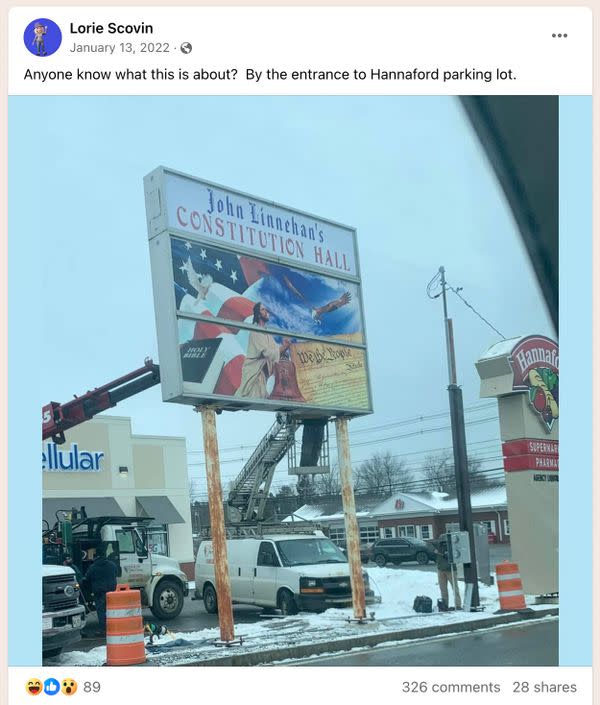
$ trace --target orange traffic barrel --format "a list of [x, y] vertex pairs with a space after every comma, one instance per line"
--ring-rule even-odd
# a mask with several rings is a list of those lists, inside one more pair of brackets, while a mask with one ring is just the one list
[[498, 588], [500, 605], [500, 611], [514, 611], [526, 609], [526, 605], [520, 573], [518, 564], [506, 561], [496, 566], [496, 579]]
[[106, 631], [107, 649], [107, 665], [112, 666], [140, 664], [146, 662], [143, 621], [141, 611], [141, 598], [139, 590], [131, 589], [128, 585], [118, 584], [115, 591], [107, 593]]

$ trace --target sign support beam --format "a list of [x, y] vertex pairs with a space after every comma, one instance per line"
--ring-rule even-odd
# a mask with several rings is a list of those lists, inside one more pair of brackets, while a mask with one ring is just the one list
[[341, 484], [346, 537], [346, 543], [350, 572], [353, 606], [355, 620], [362, 624], [366, 619], [366, 609], [365, 590], [360, 553], [360, 538], [355, 503], [348, 431], [348, 421], [346, 417], [337, 417], [335, 421]]
[[235, 642], [231, 592], [227, 556], [226, 535], [221, 484], [215, 409], [207, 406], [195, 407], [201, 412], [206, 469], [212, 545], [213, 549], [221, 645], [231, 645]]

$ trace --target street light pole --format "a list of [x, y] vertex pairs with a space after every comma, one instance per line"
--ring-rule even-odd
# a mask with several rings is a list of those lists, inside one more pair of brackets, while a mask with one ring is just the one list
[[464, 564], [465, 585], [472, 585], [471, 602], [471, 607], [477, 609], [480, 605], [471, 502], [470, 479], [469, 477], [462, 390], [457, 383], [453, 332], [452, 321], [448, 316], [446, 293], [445, 269], [442, 265], [439, 269], [441, 280], [449, 380], [448, 388], [456, 487], [460, 530], [468, 532], [470, 551], [472, 562]]

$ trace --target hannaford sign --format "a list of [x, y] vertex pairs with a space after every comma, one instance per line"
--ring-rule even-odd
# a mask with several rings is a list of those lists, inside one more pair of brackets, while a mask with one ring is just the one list
[[548, 432], [550, 432], [559, 414], [558, 400], [559, 380], [559, 357], [557, 344], [548, 338], [541, 336], [528, 336], [513, 348], [509, 359], [514, 374], [513, 387], [515, 391], [527, 390], [530, 402], [534, 410], [539, 416]]
[[504, 468], [506, 472], [525, 470], [545, 470], [558, 471], [559, 467], [559, 445], [557, 441], [543, 441], [535, 439], [518, 439], [503, 443], [502, 447], [504, 458]]
[[404, 508], [405, 504], [403, 500], [401, 499], [396, 499], [395, 504], [395, 509], [397, 510], [401, 510]]
[[559, 446], [558, 441], [547, 441], [535, 439], [516, 439], [518, 440], [509, 441], [502, 444], [502, 448], [504, 456], [512, 456], [526, 454], [548, 455], [549, 456], [558, 457], [559, 451]]
[[54, 472], [102, 472], [101, 463], [105, 453], [96, 451], [92, 452], [79, 449], [77, 443], [72, 443], [69, 450], [60, 449], [55, 443], [48, 442], [42, 452], [42, 470]]

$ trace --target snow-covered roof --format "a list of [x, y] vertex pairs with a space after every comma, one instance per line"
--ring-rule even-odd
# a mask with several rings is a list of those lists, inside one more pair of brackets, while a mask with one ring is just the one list
[[[442, 492], [406, 493], [399, 492], [378, 501], [372, 499], [363, 506], [359, 506], [360, 497], [356, 497], [357, 509], [356, 515], [358, 519], [370, 518], [375, 519], [379, 517], [392, 515], [399, 516], [409, 514], [413, 515], [421, 513], [425, 515], [446, 511], [458, 511], [458, 502], [456, 497]], [[342, 521], [344, 517], [341, 496], [334, 502], [330, 501], [324, 504], [306, 504], [282, 521], [289, 522], [301, 520], [308, 521], [323, 521], [327, 522]], [[507, 506], [506, 489], [504, 485], [500, 485], [471, 492], [471, 507], [475, 509]], [[403, 504], [402, 508], [397, 508], [398, 500], [402, 500]]]
[[[458, 510], [458, 497], [439, 492], [427, 492], [411, 494], [399, 493], [383, 501], [376, 509], [374, 513], [378, 515], [387, 514], [412, 513], [419, 512], [418, 505], [434, 512], [453, 510]], [[472, 508], [480, 508], [506, 505], [506, 489], [504, 485], [472, 491], [471, 502]], [[400, 497], [405, 503], [401, 510], [396, 509], [396, 502]]]
[[494, 344], [483, 352], [480, 356], [480, 360], [498, 357], [505, 357], [509, 355], [520, 340], [527, 336], [519, 336], [512, 338], [503, 340]]
[[[397, 514], [401, 511], [403, 513], [428, 513], [433, 509], [442, 501], [442, 497], [449, 497], [438, 492], [432, 493], [404, 493], [398, 492], [381, 501], [375, 510], [377, 515]], [[396, 507], [398, 500], [402, 500], [403, 505], [400, 509]]]
[[[335, 521], [343, 521], [344, 516], [341, 496], [336, 496], [304, 505], [299, 509], [295, 511], [293, 516], [286, 517], [285, 522], [290, 522], [299, 518], [309, 521], [323, 520], [332, 522]], [[367, 496], [355, 495], [356, 514], [358, 518], [363, 518], [371, 516], [373, 508], [377, 506], [381, 501], [381, 497]]]
[[[326, 521], [331, 522], [344, 520], [344, 513], [342, 512], [327, 515], [320, 513], [322, 509], [317, 506], [305, 505], [294, 512], [294, 516], [289, 516], [282, 520], [284, 522], [298, 521], [300, 519], [306, 521]], [[357, 518], [371, 517], [371, 512], [365, 511], [363, 512], [356, 512]]]

